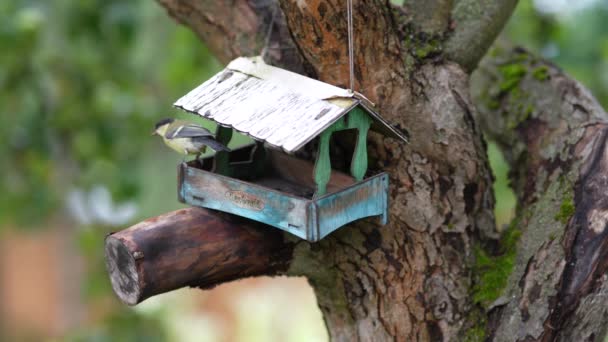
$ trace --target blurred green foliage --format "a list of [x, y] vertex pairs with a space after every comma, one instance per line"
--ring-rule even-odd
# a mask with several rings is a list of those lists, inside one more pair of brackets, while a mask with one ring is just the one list
[[90, 0], [76, 2], [67, 0], [37, 1], [4, 0], [0, 4], [0, 96], [0, 162], [4, 170], [0, 183], [5, 192], [0, 198], [0, 223], [14, 222], [20, 224], [41, 222], [62, 205], [65, 191], [74, 186], [86, 189], [97, 184], [107, 187], [117, 201], [136, 198], [141, 190], [136, 169], [142, 155], [149, 152], [149, 134], [154, 122], [160, 118], [172, 115], [171, 102], [202, 80], [208, 78], [219, 66], [193, 34], [186, 29], [175, 25], [157, 5], [148, 1]]
[[[135, 201], [150, 207], [167, 206], [168, 201], [175, 202], [162, 185], [146, 188], [145, 183], [157, 183], [166, 176], [153, 171], [161, 166], [154, 156], [166, 159], [166, 154], [156, 153], [155, 149], [163, 147], [150, 137], [153, 125], [159, 118], [177, 115], [170, 105], [174, 100], [211, 75], [220, 67], [201, 42], [186, 28], [176, 25], [156, 3], [150, 1], [94, 0], [73, 1], [67, 0], [5, 0], [0, 2], [0, 163], [2, 167], [0, 206], [0, 230], [5, 227], [45, 227], [49, 217], [57, 217], [64, 207], [67, 193], [74, 188], [86, 191], [97, 185], [109, 189], [114, 201]], [[157, 341], [164, 340], [161, 326], [131, 310], [110, 310], [101, 326], [76, 332], [68, 339], [80, 341]], [[111, 293], [105, 270], [100, 242], [111, 227], [90, 227], [77, 232], [76, 241], [88, 267], [82, 292], [89, 302], [100, 301]], [[172, 172], [168, 179], [173, 180], [176, 175]], [[139, 216], [149, 211], [140, 209]]]
[[495, 219], [499, 229], [504, 229], [514, 217], [516, 205], [516, 197], [509, 184], [508, 174], [509, 170], [509, 166], [500, 150], [495, 143], [489, 141], [488, 148], [488, 154], [489, 160], [495, 180], [494, 181], [493, 188], [496, 201], [494, 210], [495, 214]]
[[580, 81], [591, 90], [604, 107], [608, 107], [608, 4], [605, 0], [585, 1], [586, 7], [571, 1], [564, 6], [563, 1], [555, 1], [553, 6], [549, 0], [541, 1], [521, 0], [505, 31], [510, 40], [535, 52], [550, 60], [563, 69], [574, 78]]

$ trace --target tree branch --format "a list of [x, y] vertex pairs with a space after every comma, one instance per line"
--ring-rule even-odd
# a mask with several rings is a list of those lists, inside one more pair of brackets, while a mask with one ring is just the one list
[[176, 20], [192, 29], [207, 45], [221, 63], [226, 64], [235, 58], [241, 56], [258, 56], [263, 49], [270, 24], [274, 24], [271, 30], [271, 37], [268, 48], [268, 62], [295, 72], [306, 74], [305, 65], [292, 39], [289, 31], [285, 24], [285, 19], [276, 0], [235, 0], [229, 4], [224, 1], [210, 0], [193, 1], [189, 0], [157, 0], [168, 12]]
[[520, 49], [506, 51], [499, 49], [491, 53], [492, 57], [485, 60], [473, 79], [473, 93], [481, 114], [479, 119], [488, 135], [500, 144], [513, 169], [512, 181], [521, 204], [513, 227], [522, 231], [513, 269], [502, 297], [493, 304], [493, 338], [498, 341], [531, 339], [547, 341], [559, 340], [572, 341], [593, 340], [605, 336], [608, 319], [608, 299], [605, 295], [608, 284], [608, 261], [608, 199], [606, 195], [608, 167], [607, 141], [608, 131], [608, 115], [586, 89], [550, 63], [540, 60]]
[[449, 29], [451, 14], [454, 0], [411, 0], [404, 3], [403, 7], [411, 14], [412, 18], [411, 22], [415, 25], [420, 32], [424, 32], [431, 35], [444, 35]]
[[172, 212], [146, 220], [125, 230], [109, 235], [105, 242], [106, 264], [114, 291], [124, 303], [134, 305], [152, 296], [187, 286], [205, 288], [209, 288], [221, 283], [250, 276], [265, 275], [273, 275], [286, 269], [291, 258], [292, 244], [284, 243], [282, 235], [279, 231], [248, 220], [200, 208], [190, 208]]
[[452, 33], [446, 42], [444, 51], [447, 58], [458, 63], [470, 72], [475, 69], [478, 63], [485, 54], [505, 25], [517, 4], [518, 0], [455, 0], [451, 16], [454, 28]]

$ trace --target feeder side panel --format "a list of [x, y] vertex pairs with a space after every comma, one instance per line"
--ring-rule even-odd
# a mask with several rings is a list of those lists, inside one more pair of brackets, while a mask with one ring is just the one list
[[258, 221], [284, 230], [304, 239], [307, 237], [307, 213], [306, 208], [308, 201], [276, 191], [269, 191], [267, 188], [190, 167], [185, 170], [181, 192], [186, 203], [193, 205], [226, 212]]
[[319, 222], [318, 211], [318, 207], [314, 201], [311, 201], [308, 203], [307, 218], [308, 223], [307, 228], [308, 233], [306, 239], [311, 242], [315, 242], [320, 240]]
[[315, 200], [318, 207], [318, 215], [320, 235], [320, 239], [332, 232], [348, 223], [365, 217], [382, 215], [381, 222], [385, 224], [388, 213], [388, 173], [383, 173], [370, 178], [338, 193], [328, 195]]

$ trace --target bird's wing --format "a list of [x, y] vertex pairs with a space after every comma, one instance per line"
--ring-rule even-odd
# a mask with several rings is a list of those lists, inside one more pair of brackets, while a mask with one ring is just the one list
[[219, 142], [210, 137], [198, 137], [194, 139], [196, 140], [195, 141], [203, 144], [204, 145], [208, 146], [217, 152], [222, 151], [231, 152], [231, 150], [227, 147]]
[[175, 122], [170, 125], [165, 134], [165, 137], [168, 139], [182, 138], [195, 137], [212, 137], [214, 136], [210, 131], [203, 127], [196, 124], [185, 122]]

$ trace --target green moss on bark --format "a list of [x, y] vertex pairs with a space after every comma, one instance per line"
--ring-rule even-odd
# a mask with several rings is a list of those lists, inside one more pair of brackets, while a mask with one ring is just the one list
[[473, 326], [465, 330], [464, 335], [461, 340], [464, 342], [482, 342], [486, 339], [487, 335], [487, 318], [484, 312], [480, 308], [476, 308], [468, 315], [467, 322], [473, 322]]
[[473, 298], [476, 303], [481, 304], [484, 308], [488, 308], [495, 300], [499, 298], [507, 284], [508, 277], [513, 270], [516, 254], [516, 246], [521, 233], [518, 227], [518, 222], [514, 221], [506, 231], [504, 232], [500, 242], [500, 253], [497, 255], [490, 255], [480, 246], [475, 246], [474, 251], [476, 261], [473, 269], [475, 277], [475, 283], [473, 287]]
[[527, 68], [523, 65], [517, 62], [512, 63], [508, 64], [498, 67], [503, 79], [499, 86], [500, 92], [505, 93], [510, 92], [518, 86], [520, 82], [524, 77], [527, 73]]
[[533, 71], [533, 77], [538, 80], [540, 81], [544, 81], [548, 79], [549, 77], [549, 68], [546, 66], [540, 66]]
[[[523, 52], [515, 55], [506, 63], [498, 67], [499, 75], [499, 81], [497, 85], [497, 89], [486, 92], [487, 99], [485, 102], [490, 110], [496, 110], [507, 100], [506, 107], [509, 111], [502, 111], [506, 121], [506, 128], [511, 129], [515, 129], [522, 123], [531, 118], [534, 112], [535, 108], [528, 100], [528, 95], [521, 91], [519, 86], [522, 80], [530, 74], [533, 66], [536, 62], [533, 58]], [[538, 74], [534, 76], [538, 78], [548, 77], [548, 70], [545, 66], [541, 66], [533, 70]]]
[[575, 206], [574, 201], [571, 194], [563, 198], [560, 208], [559, 212], [555, 215], [555, 220], [559, 221], [564, 224], [567, 224], [570, 218], [575, 212]]
[[[417, 64], [425, 59], [437, 57], [443, 52], [443, 44], [445, 40], [444, 36], [440, 34], [431, 34], [418, 31], [412, 23], [404, 23], [400, 29], [404, 38], [403, 43], [403, 47], [409, 52], [408, 55], [412, 57]], [[406, 58], [405, 64], [408, 65], [407, 56]]]
[[415, 48], [415, 56], [419, 59], [423, 59], [441, 53], [442, 49], [441, 47], [441, 43], [439, 39], [435, 38], [424, 42], [419, 46]]

